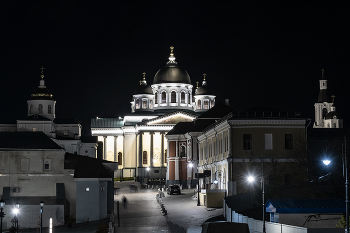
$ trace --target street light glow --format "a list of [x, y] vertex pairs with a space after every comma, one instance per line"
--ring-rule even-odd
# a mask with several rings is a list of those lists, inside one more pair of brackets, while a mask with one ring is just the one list
[[150, 171], [150, 168], [148, 167], [145, 169], [148, 171]]
[[189, 167], [191, 167], [192, 169], [193, 165], [192, 163], [191, 163], [189, 163]]
[[13, 212], [16, 216], [19, 212], [19, 209], [18, 208], [14, 208], [13, 211]]
[[254, 177], [252, 176], [248, 176], [247, 180], [249, 181], [247, 182], [251, 182], [250, 183], [254, 181]]
[[331, 161], [329, 160], [323, 160], [323, 162], [325, 165], [329, 165]]

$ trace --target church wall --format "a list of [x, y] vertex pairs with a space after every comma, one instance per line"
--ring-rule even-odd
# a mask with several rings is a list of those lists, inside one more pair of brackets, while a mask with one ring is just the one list
[[176, 142], [174, 141], [170, 141], [169, 144], [169, 148], [170, 146], [169, 151], [169, 157], [176, 157]]
[[175, 162], [176, 161], [172, 160], [168, 162], [169, 176], [169, 180], [175, 180]]
[[106, 143], [107, 141], [107, 151], [106, 160], [110, 161], [114, 161], [114, 136], [107, 136]]
[[142, 151], [147, 151], [147, 164], [144, 164], [142, 160], [142, 166], [145, 167], [149, 167], [151, 162], [150, 159], [151, 158], [150, 151], [151, 153], [150, 148], [150, 134], [145, 132], [146, 133], [143, 133], [142, 141], [143, 141], [142, 147]]

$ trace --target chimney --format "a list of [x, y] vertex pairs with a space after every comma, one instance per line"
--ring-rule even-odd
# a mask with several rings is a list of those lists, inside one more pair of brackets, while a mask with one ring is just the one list
[[225, 105], [229, 106], [229, 99], [225, 99]]

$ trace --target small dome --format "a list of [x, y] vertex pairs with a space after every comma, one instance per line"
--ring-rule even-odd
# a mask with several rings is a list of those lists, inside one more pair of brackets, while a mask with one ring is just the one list
[[52, 100], [53, 95], [51, 93], [46, 87], [39, 86], [39, 87], [35, 89], [31, 95], [31, 100]]
[[135, 94], [151, 94], [152, 96], [153, 92], [153, 91], [151, 87], [147, 85], [143, 84], [141, 84], [141, 86], [140, 84], [136, 90], [135, 89]]
[[178, 83], [191, 84], [190, 76], [188, 74], [186, 70], [177, 65], [177, 63], [172, 63], [168, 62], [166, 66], [160, 69], [156, 74], [154, 78], [153, 84], [168, 83]]
[[203, 87], [198, 87], [198, 89], [196, 89], [196, 91], [195, 95], [215, 95], [213, 91], [209, 88], [206, 86], [201, 86]]

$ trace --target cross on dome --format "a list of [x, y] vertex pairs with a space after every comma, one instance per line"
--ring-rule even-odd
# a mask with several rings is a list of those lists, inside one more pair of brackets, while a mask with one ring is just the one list
[[205, 72], [203, 75], [204, 77], [204, 82], [206, 78], [206, 76]]
[[333, 95], [331, 96], [332, 100], [333, 105], [334, 103], [334, 98], [337, 97]]
[[322, 79], [324, 76], [324, 69], [320, 70], [322, 71]]
[[43, 66], [40, 68], [38, 69], [41, 69], [41, 78], [43, 79], [44, 78], [44, 74], [43, 73], [45, 68]]
[[143, 80], [145, 80], [145, 77], [146, 73], [145, 72], [141, 73], [143, 74]]
[[171, 51], [169, 59], [169, 63], [176, 63], [175, 60], [174, 54], [173, 51], [174, 47], [172, 46], [170, 47]]

